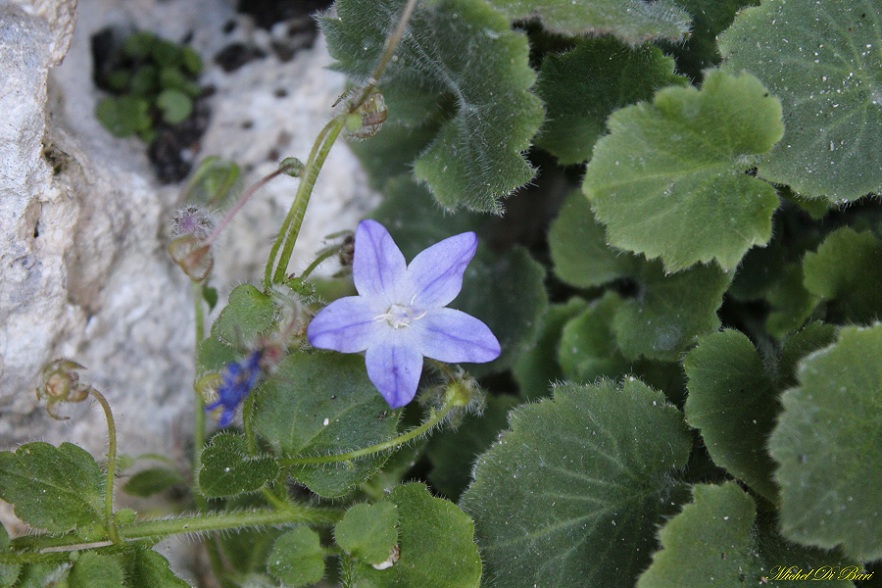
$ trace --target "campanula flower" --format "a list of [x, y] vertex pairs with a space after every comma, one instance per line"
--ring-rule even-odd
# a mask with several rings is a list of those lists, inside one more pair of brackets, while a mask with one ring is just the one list
[[254, 350], [241, 361], [228, 363], [224, 368], [221, 374], [221, 383], [217, 391], [218, 399], [205, 407], [205, 411], [212, 411], [218, 408], [224, 408], [218, 420], [218, 426], [223, 427], [229, 425], [234, 417], [238, 407], [256, 385], [261, 374], [261, 366], [262, 354], [261, 350]]
[[461, 290], [464, 271], [476, 252], [478, 238], [470, 231], [446, 239], [421, 252], [408, 264], [387, 230], [376, 221], [366, 220], [360, 223], [356, 231], [353, 270], [354, 283], [359, 295], [341, 298], [331, 303], [313, 318], [307, 329], [308, 338], [313, 347], [348, 353], [364, 351], [368, 376], [392, 409], [404, 406], [412, 400], [416, 392], [425, 357], [447, 363], [469, 362], [480, 363], [491, 361], [500, 355], [500, 346], [495, 336], [483, 322], [461, 311], [447, 308]]

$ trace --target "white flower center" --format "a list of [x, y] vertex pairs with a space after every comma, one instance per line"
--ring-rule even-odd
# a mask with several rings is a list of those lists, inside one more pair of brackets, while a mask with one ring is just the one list
[[376, 320], [384, 320], [393, 328], [398, 329], [411, 326], [411, 323], [424, 317], [426, 313], [425, 311], [420, 312], [408, 305], [394, 304], [389, 307], [385, 313], [376, 317]]

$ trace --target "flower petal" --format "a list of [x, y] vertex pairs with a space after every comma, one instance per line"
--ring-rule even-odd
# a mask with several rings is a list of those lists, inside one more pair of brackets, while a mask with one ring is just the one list
[[390, 407], [394, 409], [406, 405], [414, 398], [422, 371], [423, 359], [415, 346], [406, 344], [406, 338], [398, 338], [395, 333], [390, 331], [383, 341], [373, 345], [366, 352], [366, 365], [369, 378], [379, 391]]
[[414, 325], [420, 330], [420, 352], [429, 358], [448, 363], [484, 363], [496, 359], [501, 353], [500, 344], [487, 325], [481, 321], [461, 311], [447, 308], [441, 308], [429, 312]]
[[375, 299], [379, 298], [388, 304], [401, 302], [395, 294], [406, 284], [406, 261], [399, 248], [383, 225], [373, 220], [365, 220], [360, 222], [356, 231], [353, 266], [353, 276], [355, 287], [360, 295]]
[[461, 289], [464, 271], [476, 252], [478, 240], [474, 232], [466, 232], [445, 239], [419, 253], [411, 262], [407, 269], [410, 291], [407, 299], [415, 308], [436, 308], [446, 306], [458, 295]]
[[327, 349], [348, 353], [364, 351], [374, 343], [382, 334], [383, 330], [389, 328], [387, 323], [375, 320], [383, 311], [377, 307], [375, 302], [360, 296], [351, 296], [335, 300], [319, 312], [310, 322], [307, 329], [307, 338], [312, 346], [321, 349]]

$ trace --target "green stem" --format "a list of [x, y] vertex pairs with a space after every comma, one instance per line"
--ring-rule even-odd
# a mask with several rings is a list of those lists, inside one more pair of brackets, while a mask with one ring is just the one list
[[301, 280], [305, 280], [321, 263], [340, 252], [334, 248], [333, 250], [327, 251], [318, 256], [301, 274], [299, 277]]
[[[333, 525], [343, 517], [345, 509], [290, 504], [284, 509], [260, 509], [192, 514], [174, 518], [168, 518], [140, 521], [118, 527], [118, 535], [123, 541], [158, 540], [174, 535], [223, 531], [236, 531], [246, 528], [299, 524], [316, 525]], [[84, 543], [83, 539], [73, 534], [54, 536], [42, 534], [19, 537], [12, 541], [12, 550], [37, 550], [49, 548], [68, 547], [72, 550], [90, 548], [94, 548], [97, 543]]]
[[[317, 138], [305, 167], [294, 201], [282, 226], [279, 236], [273, 246], [265, 272], [265, 280], [267, 287], [272, 283], [281, 283], [285, 281], [287, 269], [317, 177], [332, 147], [343, 128], [345, 123], [345, 117], [337, 116], [327, 124]], [[271, 271], [275, 261], [275, 272]]]
[[231, 209], [227, 213], [220, 223], [215, 228], [205, 241], [206, 245], [213, 243], [222, 231], [231, 221], [252, 196], [260, 189], [276, 177], [286, 172], [281, 167], [259, 180], [249, 188], [243, 194]]
[[381, 443], [347, 453], [313, 457], [284, 458], [279, 460], [280, 464], [286, 466], [313, 465], [335, 463], [350, 461], [358, 458], [386, 451], [405, 444], [414, 439], [425, 434], [439, 424], [457, 404], [448, 400], [444, 406], [438, 411], [432, 409], [429, 417], [426, 422], [419, 426], [406, 432], [399, 436]]
[[111, 541], [118, 544], [120, 540], [114, 518], [113, 505], [115, 474], [117, 455], [117, 439], [115, 423], [110, 406], [105, 397], [94, 388], [90, 388], [91, 395], [96, 399], [103, 409], [106, 418], [108, 430], [107, 468], [105, 486], [105, 500], [104, 505], [106, 526]]
[[394, 32], [387, 38], [383, 54], [371, 77], [359, 96], [350, 109], [351, 112], [357, 109], [367, 98], [376, 86], [385, 69], [392, 58], [395, 50], [404, 34], [406, 28], [417, 4], [417, 0], [408, 0]]

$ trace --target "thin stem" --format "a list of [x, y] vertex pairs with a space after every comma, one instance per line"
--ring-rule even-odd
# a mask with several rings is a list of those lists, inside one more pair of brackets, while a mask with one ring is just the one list
[[104, 506], [107, 529], [110, 540], [115, 543], [119, 543], [120, 539], [114, 518], [113, 507], [114, 485], [117, 454], [117, 440], [115, 423], [110, 406], [105, 397], [94, 388], [90, 388], [91, 395], [96, 399], [103, 409], [106, 418], [108, 430], [107, 468], [105, 486], [105, 501]]
[[408, 0], [394, 32], [387, 38], [383, 53], [379, 62], [367, 84], [362, 90], [358, 100], [355, 101], [350, 111], [357, 109], [367, 98], [375, 87], [392, 57], [406, 29], [417, 3], [417, 0]]
[[331, 120], [325, 128], [324, 139], [317, 151], [313, 150], [304, 170], [294, 201], [283, 226], [283, 233], [280, 233], [281, 247], [275, 247], [270, 259], [270, 264], [274, 260], [275, 254], [278, 250], [278, 259], [271, 283], [283, 283], [286, 277], [287, 267], [294, 248], [317, 177], [333, 145], [345, 125], [345, 117], [339, 116]]
[[339, 250], [332, 249], [321, 254], [303, 271], [299, 277], [302, 280], [307, 278], [321, 263], [339, 253]]
[[232, 219], [254, 194], [258, 190], [264, 186], [277, 176], [286, 172], [283, 169], [279, 168], [258, 181], [245, 191], [236, 203], [227, 213], [220, 223], [214, 229], [203, 244], [210, 245], [216, 239], [224, 228], [230, 223]]
[[369, 455], [383, 452], [405, 444], [414, 439], [425, 434], [439, 424], [455, 406], [454, 402], [449, 401], [438, 411], [433, 409], [427, 421], [421, 425], [404, 433], [399, 436], [384, 442], [358, 450], [341, 454], [311, 457], [286, 458], [280, 459], [279, 463], [286, 466], [312, 465], [345, 462]]
[[[168, 518], [140, 521], [118, 527], [118, 535], [123, 541], [157, 540], [173, 535], [222, 531], [235, 531], [245, 528], [298, 524], [319, 525], [332, 525], [339, 521], [345, 512], [343, 508], [318, 507], [290, 504], [284, 509], [259, 509], [191, 514], [175, 518]], [[20, 537], [12, 541], [12, 550], [36, 550], [49, 548], [68, 547], [72, 550], [92, 548], [105, 544], [85, 543], [82, 538], [74, 534], [55, 536], [40, 534]]]

